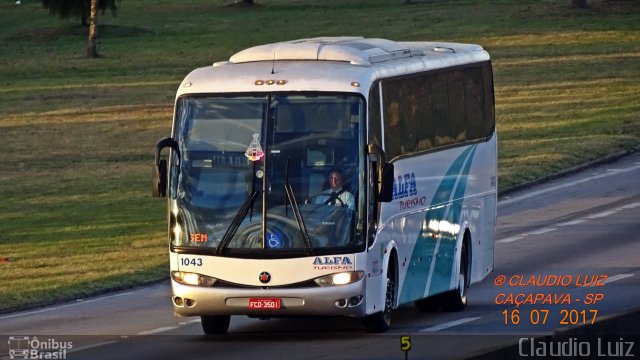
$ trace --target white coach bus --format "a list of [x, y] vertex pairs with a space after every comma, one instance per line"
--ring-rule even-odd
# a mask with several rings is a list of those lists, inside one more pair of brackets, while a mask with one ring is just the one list
[[[418, 309], [460, 310], [466, 306], [468, 286], [485, 278], [493, 268], [496, 216], [497, 158], [492, 71], [489, 54], [479, 45], [431, 42], [403, 42], [355, 37], [323, 37], [263, 45], [243, 50], [224, 61], [192, 71], [180, 85], [176, 98], [172, 135], [156, 143], [153, 195], [168, 198], [168, 230], [173, 309], [177, 316], [200, 316], [205, 334], [227, 333], [231, 314], [262, 318], [293, 316], [342, 316], [362, 318], [365, 329], [377, 333], [389, 329], [391, 311], [401, 305], [414, 302]], [[167, 160], [160, 152], [170, 147]]]

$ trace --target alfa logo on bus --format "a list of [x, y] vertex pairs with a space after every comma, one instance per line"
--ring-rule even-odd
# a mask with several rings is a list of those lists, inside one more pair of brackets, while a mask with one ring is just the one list
[[393, 183], [393, 200], [404, 198], [417, 195], [417, 185], [415, 175], [412, 171], [411, 173], [403, 174], [397, 176]]
[[314, 270], [352, 270], [354, 266], [353, 262], [351, 258], [346, 256], [326, 256], [322, 257], [316, 257], [313, 262], [313, 266]]
[[264, 284], [269, 283], [271, 279], [271, 275], [268, 272], [264, 271], [259, 274], [259, 281]]

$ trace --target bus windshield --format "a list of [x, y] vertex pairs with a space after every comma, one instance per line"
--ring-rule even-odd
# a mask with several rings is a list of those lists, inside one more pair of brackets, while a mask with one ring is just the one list
[[364, 174], [363, 134], [364, 100], [358, 95], [332, 94], [297, 94], [186, 96], [178, 99], [173, 135], [178, 143], [181, 157], [174, 155], [171, 168], [170, 235], [172, 247], [188, 249], [193, 248], [218, 254], [243, 253], [259, 256], [290, 253], [294, 256], [342, 251], [354, 251], [364, 246], [362, 227]]

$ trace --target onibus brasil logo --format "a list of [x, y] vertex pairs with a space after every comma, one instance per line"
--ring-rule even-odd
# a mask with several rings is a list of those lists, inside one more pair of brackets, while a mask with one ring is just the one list
[[43, 339], [39, 339], [35, 336], [31, 337], [27, 336], [10, 336], [8, 340], [9, 358], [12, 359], [66, 359], [68, 350], [72, 349], [73, 345], [71, 341], [58, 341], [51, 338]]

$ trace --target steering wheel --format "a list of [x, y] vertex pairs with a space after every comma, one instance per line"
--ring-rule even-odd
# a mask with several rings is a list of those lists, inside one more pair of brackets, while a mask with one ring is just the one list
[[316, 203], [312, 200], [318, 197], [323, 196], [328, 198], [321, 204], [329, 205], [333, 205], [331, 203], [334, 197], [337, 201], [338, 200], [339, 204], [334, 206], [337, 206], [341, 207], [345, 206], [345, 204], [342, 199], [340, 199], [337, 195], [333, 196], [332, 194], [328, 193], [320, 192], [322, 193], [315, 194], [307, 198], [305, 201], [306, 204], [314, 204]]

